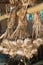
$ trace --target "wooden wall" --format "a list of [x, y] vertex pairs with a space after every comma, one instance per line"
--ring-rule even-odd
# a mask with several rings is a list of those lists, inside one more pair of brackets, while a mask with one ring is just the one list
[[0, 8], [2, 15], [6, 13], [6, 9], [5, 4], [0, 4]]

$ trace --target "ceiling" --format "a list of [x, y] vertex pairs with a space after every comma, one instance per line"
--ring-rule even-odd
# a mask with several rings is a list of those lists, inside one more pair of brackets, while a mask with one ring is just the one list
[[[9, 3], [9, 0], [0, 0], [0, 4], [4, 4]], [[36, 0], [37, 3], [43, 2], [43, 0]]]
[[0, 4], [10, 3], [9, 2], [9, 0], [0, 0]]

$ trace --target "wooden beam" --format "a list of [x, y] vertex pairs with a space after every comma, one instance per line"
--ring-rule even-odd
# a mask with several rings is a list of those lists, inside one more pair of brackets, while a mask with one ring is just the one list
[[10, 16], [10, 14], [6, 14], [1, 16], [0, 17], [0, 21], [6, 19], [8, 19]]
[[30, 8], [28, 8], [27, 13], [33, 13], [37, 12], [41, 10], [43, 10], [43, 3], [42, 3], [38, 5]]

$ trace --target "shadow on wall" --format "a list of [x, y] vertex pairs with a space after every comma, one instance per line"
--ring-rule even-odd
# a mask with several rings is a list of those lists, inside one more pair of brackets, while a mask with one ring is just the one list
[[28, 21], [28, 24], [27, 29], [30, 36], [32, 36], [32, 28], [33, 24], [32, 26], [32, 21]]

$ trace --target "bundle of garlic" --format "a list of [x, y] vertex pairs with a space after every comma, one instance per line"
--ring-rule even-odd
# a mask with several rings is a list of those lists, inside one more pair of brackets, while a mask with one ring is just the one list
[[0, 46], [0, 52], [5, 54], [9, 54], [11, 56], [15, 56], [17, 53], [19, 55], [28, 57], [28, 59], [32, 58], [34, 56], [32, 55], [37, 55], [38, 51], [37, 53], [37, 49], [42, 43], [43, 45], [43, 40], [39, 38], [35, 40], [32, 42], [31, 39], [28, 38], [27, 37], [24, 41], [20, 39], [19, 39], [16, 41], [6, 40], [8, 39], [3, 40], [3, 41]]
[[40, 38], [37, 39], [33, 41], [33, 45], [38, 48], [39, 46], [43, 44], [43, 40]]

